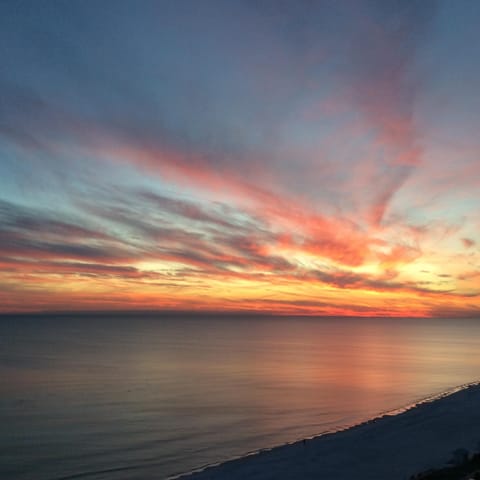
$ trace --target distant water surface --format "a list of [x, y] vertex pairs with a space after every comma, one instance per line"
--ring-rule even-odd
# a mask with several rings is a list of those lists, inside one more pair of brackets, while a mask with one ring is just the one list
[[477, 380], [480, 372], [480, 320], [336, 319], [264, 317], [98, 316], [16, 317], [0, 317], [0, 478], [12, 480], [135, 480], [160, 479], [207, 464], [351, 424], [460, 384]]

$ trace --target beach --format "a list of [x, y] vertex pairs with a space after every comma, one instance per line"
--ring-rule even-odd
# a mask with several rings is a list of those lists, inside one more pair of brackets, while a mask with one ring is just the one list
[[330, 433], [257, 453], [207, 468], [203, 470], [179, 477], [186, 480], [203, 480], [238, 479], [261, 480], [273, 479], [280, 480], [307, 479], [338, 480], [403, 480], [432, 468], [440, 468], [452, 459], [453, 450], [464, 448], [472, 452], [480, 448], [480, 384], [471, 384], [448, 392], [435, 398], [420, 402], [408, 408], [389, 413], [365, 423], [334, 433]]

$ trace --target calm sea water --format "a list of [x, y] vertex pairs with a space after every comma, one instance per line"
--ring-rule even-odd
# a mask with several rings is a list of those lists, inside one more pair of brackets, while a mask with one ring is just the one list
[[66, 317], [2, 317], [0, 323], [0, 478], [11, 480], [53, 480], [68, 479], [107, 480], [160, 479], [210, 463], [225, 460], [263, 447], [272, 446], [357, 422], [424, 397], [480, 378], [480, 320], [351, 319], [198, 317]]

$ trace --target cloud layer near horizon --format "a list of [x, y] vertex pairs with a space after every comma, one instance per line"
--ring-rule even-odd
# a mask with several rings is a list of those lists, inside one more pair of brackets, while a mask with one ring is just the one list
[[480, 123], [476, 80], [480, 80], [480, 65], [473, 64], [480, 8], [466, 1], [454, 6], [446, 2], [343, 2], [339, 4], [300, 2], [142, 2], [134, 10], [130, 2], [47, 4], [4, 2], [0, 8], [0, 48], [3, 64], [0, 82], [0, 299], [1, 311], [87, 309], [150, 309], [237, 310], [346, 315], [477, 315], [480, 307], [479, 212], [480, 146], [475, 132]]

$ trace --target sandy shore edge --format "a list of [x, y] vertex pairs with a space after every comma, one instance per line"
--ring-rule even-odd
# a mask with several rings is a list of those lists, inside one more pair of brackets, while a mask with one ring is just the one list
[[315, 436], [267, 449], [258, 450], [227, 461], [207, 465], [189, 472], [169, 477], [169, 480], [180, 479], [190, 480], [251, 479], [259, 480], [274, 479], [302, 479], [317, 478], [337, 480], [354, 478], [358, 480], [376, 479], [403, 480], [420, 471], [440, 466], [450, 459], [452, 451], [459, 447], [475, 450], [479, 448], [480, 434], [480, 380], [457, 386], [446, 391], [423, 398], [403, 407], [384, 412], [365, 422], [325, 432]]

